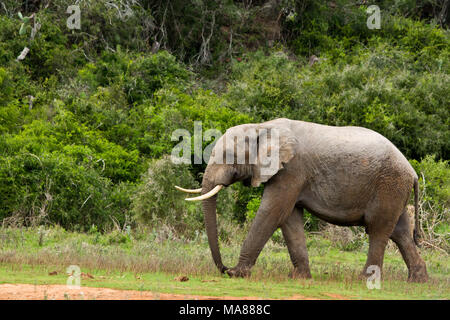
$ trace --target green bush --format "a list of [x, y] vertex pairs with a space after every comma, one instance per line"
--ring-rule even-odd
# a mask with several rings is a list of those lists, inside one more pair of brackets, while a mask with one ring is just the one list
[[252, 198], [247, 204], [246, 219], [249, 221], [253, 220], [259, 208], [261, 202], [261, 198], [259, 197], [254, 197], [256, 198]]
[[448, 251], [450, 247], [450, 214], [449, 210], [450, 202], [450, 169], [448, 160], [442, 160], [436, 161], [433, 156], [428, 155], [420, 161], [412, 160], [410, 162], [419, 175], [419, 184], [420, 188], [419, 199], [419, 215], [421, 227], [422, 227], [424, 240], [434, 245]]
[[196, 230], [200, 228], [202, 221], [202, 216], [200, 211], [195, 203], [185, 201], [186, 194], [179, 191], [174, 188], [175, 185], [184, 186], [191, 188], [198, 188], [198, 184], [190, 173], [187, 166], [183, 165], [175, 165], [168, 156], [159, 160], [155, 160], [150, 163], [148, 171], [142, 175], [141, 181], [132, 200], [132, 207], [133, 213], [141, 223], [156, 225], [163, 223], [174, 225], [181, 232]]
[[[177, 129], [185, 129], [189, 131], [193, 137], [195, 121], [202, 121], [203, 132], [211, 128], [219, 130], [223, 133], [230, 127], [240, 124], [250, 122], [251, 116], [231, 110], [225, 106], [221, 97], [210, 91], [200, 89], [196, 90], [190, 94], [183, 92], [176, 88], [163, 88], [155, 93], [155, 97], [150, 106], [143, 106], [143, 114], [140, 119], [147, 125], [143, 128], [141, 138], [145, 141], [147, 149], [151, 156], [155, 158], [160, 157], [164, 154], [169, 154], [173, 147], [179, 142], [171, 141], [172, 133]], [[208, 145], [212, 141], [204, 141], [203, 146]]]
[[119, 197], [112, 198], [114, 187], [108, 179], [103, 177], [95, 169], [75, 164], [73, 159], [64, 155], [55, 153], [43, 153], [38, 156], [31, 153], [23, 152], [14, 156], [2, 157], [0, 161], [0, 186], [3, 197], [0, 213], [0, 219], [8, 218], [13, 223], [29, 225], [44, 223], [57, 224], [70, 229], [87, 230], [92, 224], [106, 227], [111, 224], [111, 216], [122, 223], [125, 219], [121, 205], [128, 205]]
[[126, 150], [120, 146], [108, 141], [98, 132], [92, 131], [77, 122], [69, 111], [60, 109], [55, 117], [53, 127], [50, 123], [40, 120], [36, 120], [28, 125], [24, 125], [24, 129], [17, 135], [5, 135], [5, 139], [0, 142], [0, 150], [6, 154], [13, 155], [20, 152], [27, 152], [39, 155], [46, 152], [52, 153], [56, 152], [70, 156], [75, 163], [83, 164], [87, 164], [100, 170], [102, 175], [109, 178], [114, 182], [125, 181], [135, 181], [139, 176], [142, 171], [142, 167], [139, 156], [139, 152], [135, 150], [131, 151]]
[[[251, 222], [255, 217], [261, 203], [261, 197], [259, 196], [260, 197], [255, 197], [251, 198], [247, 205], [247, 211], [245, 212], [246, 220], [246, 221], [251, 223]], [[278, 228], [274, 233], [271, 238], [273, 242], [280, 244], [285, 244], [283, 236], [280, 228]]]
[[96, 63], [89, 63], [79, 70], [79, 77], [94, 90], [99, 87], [116, 86], [115, 91], [120, 89], [127, 98], [129, 104], [142, 101], [153, 97], [154, 92], [166, 86], [176, 86], [183, 89], [187, 87], [189, 78], [191, 74], [183, 64], [179, 63], [174, 57], [166, 51], [160, 51], [155, 54], [130, 54], [118, 48], [117, 52], [113, 53], [104, 51], [101, 57]]
[[[177, 232], [189, 238], [195, 237], [197, 231], [204, 230], [203, 221], [203, 214], [201, 208], [201, 202], [190, 202], [183, 200], [190, 195], [179, 191], [173, 187], [176, 185], [194, 189], [199, 187], [199, 183], [194, 178], [187, 165], [180, 165], [174, 164], [169, 156], [165, 156], [158, 160], [154, 160], [150, 163], [148, 171], [142, 175], [141, 181], [137, 188], [136, 192], [132, 199], [132, 211], [137, 220], [141, 223], [153, 226], [164, 224], [173, 226]], [[231, 222], [233, 217], [235, 191], [231, 188], [226, 188], [220, 192], [217, 198], [217, 213], [221, 218]]]
[[364, 248], [367, 250], [368, 243], [366, 234], [363, 227], [343, 227], [326, 223], [321, 227], [321, 231], [324, 236], [330, 240], [332, 245], [344, 251], [356, 251]]
[[129, 66], [124, 80], [126, 93], [130, 102], [140, 102], [148, 98], [151, 98], [154, 92], [166, 86], [177, 86], [177, 88], [185, 89], [188, 83], [187, 81], [191, 75], [190, 72], [171, 55], [166, 51], [161, 51], [156, 54], [148, 56], [143, 56], [133, 61]]
[[103, 239], [105, 245], [120, 244], [131, 242], [131, 237], [125, 233], [118, 230], [113, 230], [112, 232], [107, 234], [105, 238], [106, 239]]
[[10, 76], [7, 71], [3, 68], [0, 68], [0, 106], [2, 106], [6, 104], [11, 98], [13, 90], [13, 87]]
[[[203, 226], [200, 204], [186, 204], [179, 193], [162, 177], [155, 178], [169, 196], [158, 198], [143, 181], [150, 178], [148, 167], [164, 176], [160, 167], [172, 172], [172, 179], [187, 178], [178, 183], [192, 187], [201, 180], [205, 164], [176, 169], [154, 161], [170, 153], [178, 142], [171, 139], [174, 129], [187, 129], [192, 135], [195, 121], [202, 121], [204, 131], [214, 127], [222, 132], [235, 125], [283, 117], [340, 126], [353, 125], [374, 129], [388, 138], [410, 159], [418, 172], [424, 172], [421, 208], [431, 207], [434, 215], [423, 216], [425, 228], [442, 235], [448, 234], [448, 163], [450, 144], [448, 96], [450, 51], [448, 31], [442, 28], [442, 4], [431, 0], [380, 1], [382, 24], [379, 30], [367, 29], [367, 6], [343, 0], [328, 3], [309, 0], [293, 1], [220, 2], [208, 0], [193, 3], [122, 0], [79, 2], [81, 13], [81, 30], [69, 30], [66, 25], [68, 7], [74, 1], [58, 0], [49, 2], [4, 0], [0, 6], [0, 127], [1, 181], [0, 219], [11, 222], [60, 224], [69, 229], [89, 230], [94, 224], [101, 231], [133, 225], [134, 214], [156, 227], [157, 221], [167, 221], [189, 236]], [[245, 224], [257, 210], [263, 188], [249, 188], [237, 183], [218, 195], [218, 211], [222, 226], [219, 230], [223, 241], [233, 236], [233, 223]], [[34, 14], [41, 27], [35, 37], [31, 37], [31, 22], [22, 33], [19, 12], [24, 16]], [[318, 230], [319, 220], [305, 211], [306, 230]], [[15, 60], [26, 45], [31, 50], [23, 61]], [[312, 67], [307, 62], [313, 53], [320, 58]], [[177, 203], [166, 213], [164, 201]], [[136, 184], [142, 196], [133, 199]], [[205, 148], [211, 141], [202, 141]]]
[[418, 174], [421, 186], [426, 193], [424, 195], [423, 201], [432, 201], [436, 202], [441, 210], [448, 209], [450, 205], [450, 168], [448, 160], [436, 160], [434, 156], [428, 155], [422, 161], [412, 160], [410, 162]]
[[232, 81], [224, 97], [230, 107], [237, 111], [249, 114], [261, 121], [282, 117], [339, 126], [349, 125], [362, 126], [375, 130], [388, 138], [409, 158], [418, 158], [434, 153], [440, 158], [448, 158], [450, 147], [450, 133], [447, 129], [450, 116], [447, 106], [450, 102], [444, 88], [448, 87], [450, 78], [443, 70], [430, 73], [423, 70], [417, 71], [413, 65], [403, 65], [410, 62], [410, 57], [402, 51], [394, 49], [385, 50], [383, 45], [372, 51], [361, 49], [360, 55], [352, 58], [353, 62], [349, 64], [336, 65], [326, 58], [312, 67], [291, 60], [283, 52], [273, 52], [267, 56], [261, 51], [248, 55], [245, 61], [233, 64]]

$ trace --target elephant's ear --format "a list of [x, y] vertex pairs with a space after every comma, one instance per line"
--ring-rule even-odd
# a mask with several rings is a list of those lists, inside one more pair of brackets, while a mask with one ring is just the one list
[[258, 131], [257, 153], [256, 164], [253, 165], [253, 174], [251, 182], [253, 187], [257, 187], [262, 183], [266, 182], [280, 170], [284, 167], [283, 164], [287, 164], [297, 154], [298, 140], [295, 138], [290, 129], [269, 127], [270, 128], [260, 128]]

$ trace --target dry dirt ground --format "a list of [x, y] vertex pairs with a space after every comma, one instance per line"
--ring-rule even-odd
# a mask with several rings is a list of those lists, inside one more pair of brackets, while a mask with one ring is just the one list
[[[158, 293], [146, 291], [120, 290], [106, 288], [82, 287], [79, 289], [72, 289], [65, 285], [41, 285], [19, 284], [0, 284], [0, 300], [91, 300], [259, 300], [259, 297], [236, 297], [226, 296], [220, 297], [210, 296], [190, 295], [176, 294]], [[296, 300], [316, 300], [317, 298], [306, 297], [300, 295], [296, 295], [289, 298]], [[329, 296], [334, 299], [340, 299], [345, 297], [343, 297]]]

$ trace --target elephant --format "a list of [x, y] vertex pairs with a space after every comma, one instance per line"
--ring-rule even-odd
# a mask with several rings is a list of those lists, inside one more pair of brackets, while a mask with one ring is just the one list
[[[290, 276], [304, 278], [311, 278], [304, 228], [303, 209], [327, 222], [342, 226], [363, 226], [369, 238], [369, 246], [367, 260], [361, 275], [368, 277], [368, 273], [376, 265], [382, 270], [385, 248], [390, 238], [395, 242], [408, 268], [408, 282], [426, 282], [428, 278], [426, 265], [417, 251], [418, 239], [418, 176], [406, 158], [387, 138], [370, 129], [354, 126], [330, 126], [309, 122], [281, 118], [265, 122], [244, 124], [229, 128], [216, 142], [203, 175], [201, 188], [192, 190], [175, 186], [181, 191], [202, 194], [185, 200], [201, 201], [208, 240], [213, 260], [218, 269], [232, 277], [247, 277], [266, 243], [277, 229], [281, 229], [294, 268]], [[221, 189], [239, 181], [254, 188], [264, 183], [264, 189], [260, 205], [242, 247], [237, 265], [232, 268], [226, 268], [222, 262], [218, 240], [216, 213], [216, 196]], [[414, 189], [415, 227], [412, 233], [406, 208], [412, 189]], [[273, 157], [270, 164], [275, 170], [269, 171], [264, 156], [272, 153], [278, 156]]]

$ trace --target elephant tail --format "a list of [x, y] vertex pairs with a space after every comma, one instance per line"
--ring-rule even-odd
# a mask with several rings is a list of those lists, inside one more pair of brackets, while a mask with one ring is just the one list
[[419, 202], [419, 191], [418, 178], [419, 177], [415, 176], [414, 181], [414, 200], [415, 220], [415, 225], [413, 233], [413, 238], [416, 245], [416, 246], [420, 247], [419, 241], [420, 233], [421, 227], [420, 229], [419, 209], [418, 200]]

